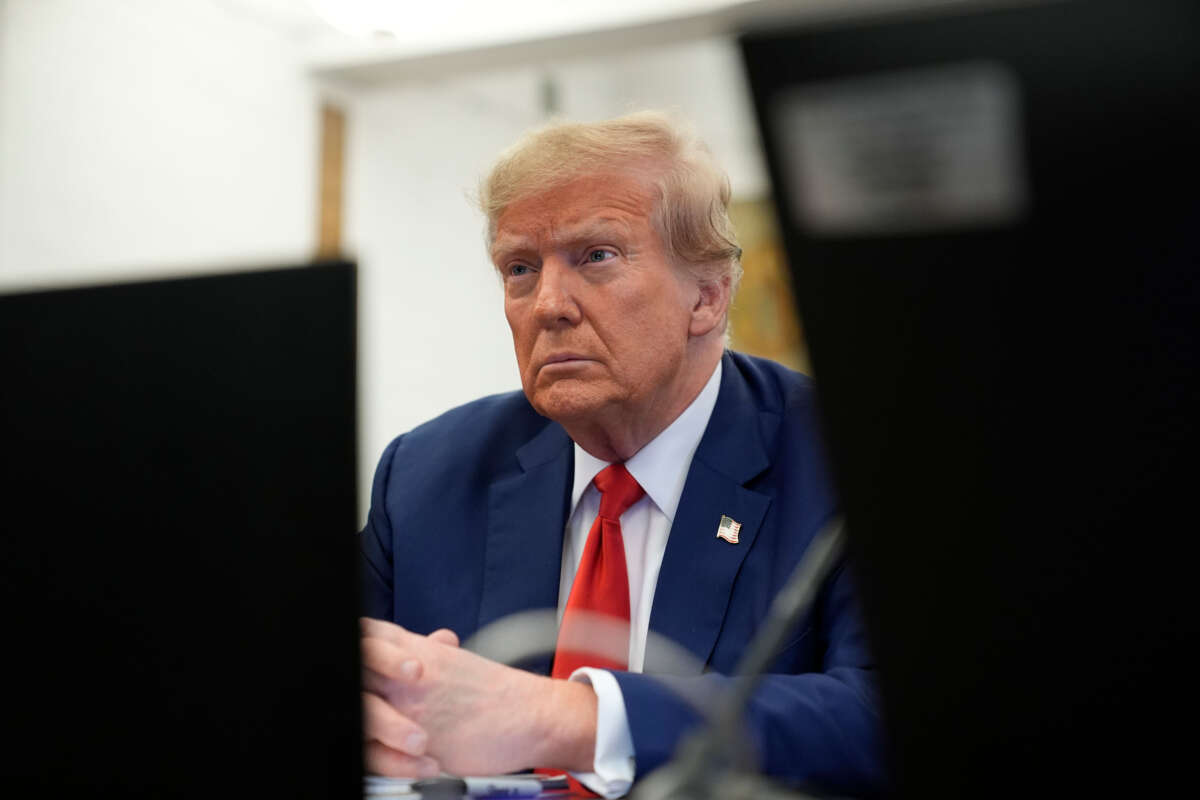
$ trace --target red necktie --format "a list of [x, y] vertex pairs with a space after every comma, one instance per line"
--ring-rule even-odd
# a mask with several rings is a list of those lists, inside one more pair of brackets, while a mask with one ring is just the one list
[[[600, 511], [590, 530], [562, 618], [551, 676], [555, 678], [568, 678], [575, 669], [585, 666], [621, 670], [627, 669], [629, 639], [630, 595], [620, 521], [620, 516], [644, 495], [644, 490], [621, 463], [608, 465], [592, 481], [601, 493]], [[596, 620], [593, 615], [603, 615], [604, 619]], [[586, 645], [593, 653], [580, 648]]]
[[[620, 670], [627, 669], [629, 638], [630, 596], [620, 516], [644, 495], [644, 490], [621, 463], [608, 465], [592, 480], [601, 494], [600, 511], [589, 532], [563, 615], [551, 674], [553, 678], [567, 679], [577, 668], [584, 666]], [[576, 796], [593, 797], [597, 796], [568, 775], [571, 793]], [[558, 770], [544, 769], [535, 770], [541, 773], [554, 773]]]

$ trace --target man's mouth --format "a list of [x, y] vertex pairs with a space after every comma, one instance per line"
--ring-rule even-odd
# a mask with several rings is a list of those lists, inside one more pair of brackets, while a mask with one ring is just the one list
[[554, 353], [542, 361], [541, 368], [544, 369], [548, 367], [569, 367], [592, 361], [593, 360], [582, 354], [570, 352]]

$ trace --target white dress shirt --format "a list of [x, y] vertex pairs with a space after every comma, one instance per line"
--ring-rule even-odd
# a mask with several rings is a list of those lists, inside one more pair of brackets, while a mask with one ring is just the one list
[[[630, 594], [630, 634], [628, 669], [634, 673], [642, 671], [651, 612], [657, 580], [670, 531], [692, 459], [710, 419], [717, 398], [722, 370], [720, 362], [695, 400], [664, 430], [624, 464], [646, 493], [620, 517]], [[583, 667], [572, 674], [571, 679], [590, 683], [597, 695], [598, 709], [595, 756], [592, 773], [574, 773], [574, 777], [594, 792], [611, 799], [629, 792], [635, 772], [634, 751], [623, 699], [618, 683], [608, 671]], [[558, 613], [560, 622], [591, 526], [599, 513], [600, 495], [591, 480], [609, 464], [592, 456], [576, 444], [571, 512], [565, 532], [561, 571]]]

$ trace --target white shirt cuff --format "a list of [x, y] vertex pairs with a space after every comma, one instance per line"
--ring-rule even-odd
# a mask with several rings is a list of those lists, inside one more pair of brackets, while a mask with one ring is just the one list
[[592, 791], [609, 800], [626, 795], [631, 788], [635, 772], [634, 750], [622, 693], [614, 676], [606, 670], [584, 667], [574, 671], [569, 679], [590, 684], [597, 697], [597, 724], [593, 771], [584, 773], [571, 773], [575, 779]]

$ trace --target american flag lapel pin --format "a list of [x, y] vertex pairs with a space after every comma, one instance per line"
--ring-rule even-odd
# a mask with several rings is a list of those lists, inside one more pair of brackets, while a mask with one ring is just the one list
[[739, 540], [739, 532], [741, 528], [741, 523], [735, 521], [727, 515], [722, 515], [716, 536], [731, 544], [737, 544]]

